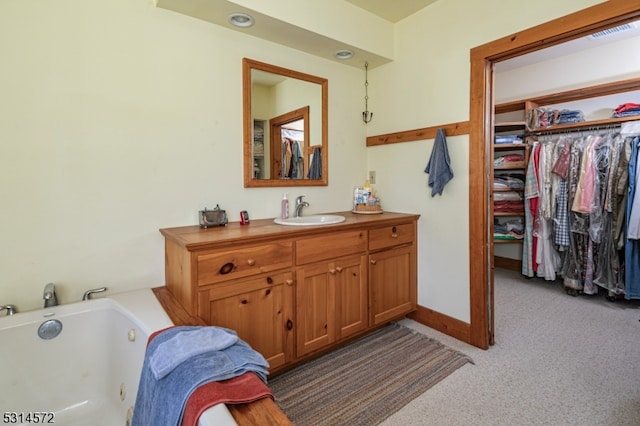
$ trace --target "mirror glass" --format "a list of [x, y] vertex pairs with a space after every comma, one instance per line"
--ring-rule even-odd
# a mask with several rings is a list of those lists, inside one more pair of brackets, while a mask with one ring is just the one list
[[243, 64], [244, 187], [306, 186], [326, 186], [328, 182], [327, 117], [327, 105], [328, 83], [326, 79], [245, 58]]

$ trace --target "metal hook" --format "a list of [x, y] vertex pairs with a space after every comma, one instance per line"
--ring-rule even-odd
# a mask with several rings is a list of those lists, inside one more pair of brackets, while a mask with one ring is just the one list
[[373, 112], [368, 111], [368, 63], [366, 60], [365, 62], [365, 110], [362, 114], [363, 120], [365, 123], [369, 123], [372, 120], [373, 116]]

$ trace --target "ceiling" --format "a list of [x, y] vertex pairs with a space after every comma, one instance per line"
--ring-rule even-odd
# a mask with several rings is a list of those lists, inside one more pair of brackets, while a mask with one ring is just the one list
[[550, 60], [583, 51], [603, 46], [607, 44], [627, 39], [634, 38], [638, 40], [636, 44], [640, 47], [640, 20], [622, 25], [613, 27], [607, 30], [588, 36], [583, 37], [523, 55], [501, 62], [496, 63], [495, 68], [495, 72], [500, 72], [507, 71], [545, 61]]
[[[206, 21], [226, 28], [312, 54], [316, 56], [360, 68], [368, 61], [370, 70], [393, 60], [393, 39], [381, 44], [373, 43], [362, 34], [391, 34], [392, 22], [380, 22], [376, 15], [350, 2], [355, 1], [362, 2], [365, 7], [374, 9], [376, 13], [391, 16], [391, 12], [385, 3], [390, 2], [404, 5], [396, 8], [405, 15], [413, 13], [414, 9], [406, 7], [411, 3], [418, 2], [423, 6], [436, 0], [367, 0], [341, 0], [335, 4], [337, 11], [329, 10], [319, 2], [312, 8], [298, 7], [307, 15], [305, 19], [313, 24], [307, 27], [299, 21], [291, 21], [299, 16], [301, 12], [295, 10], [290, 14], [276, 8], [269, 8], [268, 2], [257, 2], [250, 0], [153, 0], [155, 6]], [[345, 18], [362, 15], [367, 26], [354, 37], [351, 31], [347, 31], [339, 25], [345, 25]], [[250, 15], [255, 21], [253, 25], [240, 28], [231, 24], [228, 18], [231, 13], [244, 13]], [[313, 11], [335, 14], [341, 11], [346, 12], [337, 19], [329, 23], [314, 19]], [[335, 53], [342, 50], [349, 50], [353, 52], [353, 58], [341, 61], [335, 57]], [[385, 26], [384, 31], [376, 31], [375, 25]], [[395, 14], [393, 20], [400, 16]]]
[[413, 14], [438, 0], [376, 0], [345, 0], [345, 1], [370, 12], [390, 22], [395, 23]]
[[[640, 20], [621, 27], [614, 27], [614, 31], [609, 31], [597, 38], [587, 36], [551, 47], [505, 61], [496, 64], [496, 71], [501, 72], [560, 57], [580, 51], [590, 49], [609, 43], [633, 37], [640, 37]], [[390, 22], [396, 23], [439, 0], [345, 0], [345, 1], [374, 14]]]
[[[393, 60], [393, 55], [370, 46], [365, 47], [343, 42], [328, 33], [320, 33], [250, 9], [240, 7], [233, 0], [153, 0], [157, 6], [208, 21], [221, 26], [316, 55], [324, 58], [360, 68], [367, 60], [370, 70]], [[639, 37], [640, 25], [635, 24], [633, 30], [596, 39], [583, 38], [514, 58], [496, 64], [496, 71], [500, 72], [565, 55], [628, 37]], [[447, 0], [343, 0], [345, 8], [355, 7], [386, 20], [392, 25], [439, 1]], [[252, 15], [257, 22], [250, 28], [238, 28], [231, 25], [227, 19], [231, 12], [244, 12]], [[351, 50], [354, 54], [352, 59], [341, 61], [334, 56], [335, 52], [345, 49]]]

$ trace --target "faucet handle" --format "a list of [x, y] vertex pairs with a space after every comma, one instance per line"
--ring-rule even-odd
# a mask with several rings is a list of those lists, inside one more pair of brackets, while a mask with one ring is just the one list
[[7, 304], [9, 305], [4, 305], [0, 306], [0, 311], [5, 310], [7, 311], [6, 315], [9, 316], [14, 314], [17, 313], [17, 310], [15, 306], [11, 304]]
[[43, 292], [44, 306], [45, 308], [58, 305], [57, 297], [56, 293], [55, 284], [51, 282], [46, 285]]
[[296, 198], [296, 205], [300, 204], [304, 201], [302, 201], [303, 197], [305, 197], [305, 195], [301, 195]]
[[83, 301], [90, 300], [90, 298], [91, 294], [103, 292], [107, 290], [107, 288], [105, 287], [99, 287], [101, 288], [91, 289], [85, 292], [82, 298]]

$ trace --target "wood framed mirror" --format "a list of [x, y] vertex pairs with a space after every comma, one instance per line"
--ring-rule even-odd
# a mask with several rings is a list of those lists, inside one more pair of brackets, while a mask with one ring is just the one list
[[243, 145], [244, 187], [327, 186], [328, 180], [328, 80], [323, 78], [249, 59], [243, 58]]

